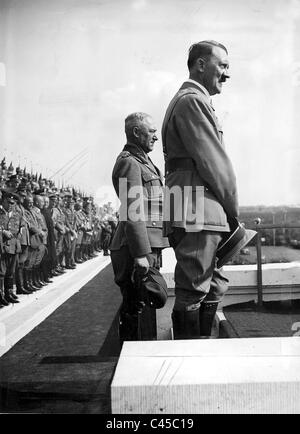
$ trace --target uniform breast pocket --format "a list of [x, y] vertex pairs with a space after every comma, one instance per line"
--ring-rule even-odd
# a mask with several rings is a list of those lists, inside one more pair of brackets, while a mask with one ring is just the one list
[[152, 198], [158, 197], [162, 195], [162, 183], [161, 178], [153, 173], [144, 172], [143, 174], [142, 172], [143, 186], [146, 190], [147, 196], [148, 196]]

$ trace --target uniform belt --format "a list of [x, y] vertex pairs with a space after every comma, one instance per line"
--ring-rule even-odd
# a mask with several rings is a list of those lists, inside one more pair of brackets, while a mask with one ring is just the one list
[[177, 159], [172, 159], [167, 162], [166, 165], [166, 171], [167, 173], [171, 173], [178, 170], [195, 170], [196, 166], [194, 160], [191, 158], [175, 158]]
[[[191, 158], [177, 158], [169, 160], [166, 164], [166, 174], [169, 174], [176, 171], [189, 170], [196, 170], [196, 166], [195, 161]], [[206, 191], [210, 189], [202, 179], [199, 185], [203, 185]]]

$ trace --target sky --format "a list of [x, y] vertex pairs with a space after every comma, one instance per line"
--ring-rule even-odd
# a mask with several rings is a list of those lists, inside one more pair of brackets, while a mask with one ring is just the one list
[[95, 196], [99, 203], [110, 201], [116, 203], [111, 182], [111, 173], [116, 157], [125, 144], [124, 119], [130, 112], [141, 111], [152, 114], [157, 126], [159, 140], [150, 158], [163, 170], [163, 161], [160, 131], [165, 111], [171, 99], [188, 75], [186, 63], [188, 48], [192, 43], [205, 39], [215, 39], [228, 47], [231, 79], [225, 84], [221, 95], [213, 97], [217, 115], [223, 126], [226, 148], [236, 172], [241, 205], [278, 205], [299, 204], [300, 158], [298, 131], [300, 104], [300, 79], [299, 34], [300, 0], [51, 0], [0, 0], [0, 138], [1, 154], [14, 162], [54, 179], [59, 184], [74, 185]]

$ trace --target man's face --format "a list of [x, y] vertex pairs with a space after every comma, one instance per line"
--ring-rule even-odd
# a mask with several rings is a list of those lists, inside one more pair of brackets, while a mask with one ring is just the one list
[[49, 206], [49, 198], [46, 196], [45, 195], [44, 202], [44, 208], [48, 208]]
[[8, 212], [12, 211], [13, 206], [14, 202], [10, 199], [5, 198], [3, 201], [3, 208]]
[[50, 207], [52, 207], [52, 208], [57, 206], [58, 201], [57, 197], [51, 197], [49, 200]]
[[214, 47], [213, 50], [212, 55], [205, 61], [205, 65], [203, 77], [203, 83], [211, 96], [222, 92], [222, 84], [229, 78], [228, 71], [229, 66], [228, 57], [226, 51], [218, 47]]
[[66, 207], [68, 208], [72, 208], [73, 203], [73, 199], [71, 197], [67, 197], [66, 202]]
[[8, 186], [16, 190], [20, 183], [21, 182], [17, 179], [13, 179], [8, 182]]
[[139, 143], [140, 147], [144, 150], [144, 152], [148, 153], [152, 151], [154, 147], [154, 143], [158, 140], [156, 133], [157, 130], [151, 117], [146, 117], [143, 122], [141, 122], [138, 128], [139, 139]]
[[41, 196], [37, 196], [36, 199], [36, 205], [39, 209], [43, 209], [44, 205], [44, 198]]
[[28, 196], [24, 202], [24, 204], [27, 209], [31, 209], [33, 206], [33, 198], [29, 196], [29, 198]]

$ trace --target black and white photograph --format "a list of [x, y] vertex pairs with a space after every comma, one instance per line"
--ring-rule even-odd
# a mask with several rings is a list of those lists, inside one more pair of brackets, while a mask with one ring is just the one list
[[104, 430], [138, 431], [167, 430], [195, 431], [201, 428], [201, 415], [300, 414], [300, 151], [298, 130], [300, 121], [300, 0], [0, 0], [0, 414], [95, 414], [105, 418]]

